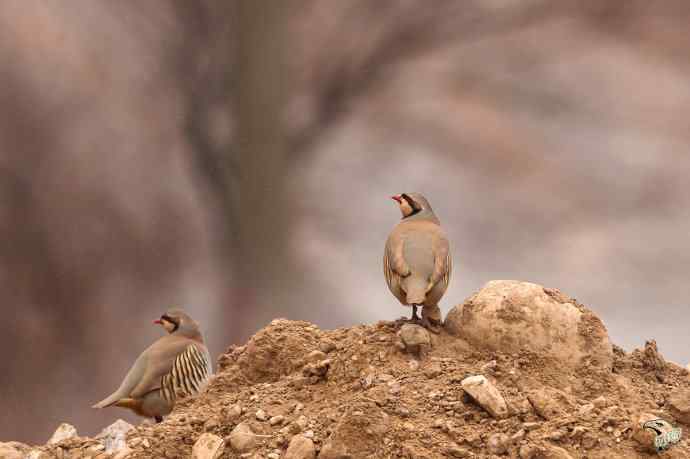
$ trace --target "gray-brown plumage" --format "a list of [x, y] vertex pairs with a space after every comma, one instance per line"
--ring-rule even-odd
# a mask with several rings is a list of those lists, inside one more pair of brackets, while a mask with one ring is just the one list
[[412, 321], [419, 321], [416, 307], [423, 306], [421, 323], [434, 331], [440, 322], [440, 310], [437, 305], [448, 287], [452, 269], [452, 263], [449, 242], [437, 218], [427, 200], [420, 193], [405, 193], [391, 197], [399, 204], [402, 215], [402, 219], [391, 232], [386, 243], [383, 262], [384, 273], [389, 289], [403, 305], [412, 306]]
[[159, 422], [171, 411], [177, 398], [181, 396], [195, 395], [203, 389], [212, 373], [210, 355], [205, 345], [197, 323], [181, 310], [174, 309], [168, 311], [154, 322], [163, 326], [169, 334], [156, 341], [139, 356], [118, 389], [108, 397], [92, 407], [103, 408], [111, 406], [117, 406], [130, 409], [139, 415], [154, 418]]

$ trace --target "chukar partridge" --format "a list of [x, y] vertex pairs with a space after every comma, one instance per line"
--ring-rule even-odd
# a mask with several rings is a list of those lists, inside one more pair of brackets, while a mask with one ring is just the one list
[[137, 359], [125, 377], [119, 388], [112, 394], [92, 407], [101, 408], [116, 406], [130, 409], [141, 416], [154, 418], [157, 422], [161, 422], [163, 416], [171, 412], [178, 397], [197, 394], [203, 389], [212, 373], [211, 359], [202, 337], [198, 324], [191, 317], [181, 310], [171, 309], [154, 322], [160, 325], [169, 333], [149, 346]]
[[[436, 333], [441, 320], [438, 303], [447, 289], [451, 275], [452, 263], [449, 242], [427, 199], [418, 193], [404, 193], [392, 197], [399, 205], [402, 215], [401, 221], [394, 227], [387, 240], [383, 260], [383, 268], [386, 281], [391, 292], [402, 304], [412, 307], [412, 321], [418, 322]], [[422, 307], [422, 319], [417, 316], [417, 307]]]

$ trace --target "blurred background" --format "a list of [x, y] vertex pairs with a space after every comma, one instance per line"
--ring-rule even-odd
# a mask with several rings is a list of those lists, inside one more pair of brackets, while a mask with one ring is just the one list
[[589, 306], [604, 319], [614, 342], [630, 350], [655, 337], [665, 357], [684, 365], [690, 360], [688, 325], [690, 204], [687, 179], [690, 175], [690, 55], [687, 47], [690, 4], [685, 0], [649, 1], [456, 0], [310, 0], [270, 1], [148, 0], [144, 2], [30, 0], [0, 2], [0, 283], [2, 290], [0, 401], [0, 439], [43, 444], [61, 421], [74, 423], [82, 434], [94, 434], [119, 417], [134, 421], [123, 409], [93, 410], [89, 407], [115, 389], [138, 354], [163, 333], [150, 322], [170, 306], [183, 306], [202, 323], [213, 356], [246, 338], [274, 317], [310, 320], [326, 328], [407, 316], [386, 288], [381, 267], [384, 240], [401, 216], [390, 194], [419, 190], [429, 198], [453, 243], [455, 272], [442, 306], [444, 312], [492, 279], [520, 279], [558, 288]]

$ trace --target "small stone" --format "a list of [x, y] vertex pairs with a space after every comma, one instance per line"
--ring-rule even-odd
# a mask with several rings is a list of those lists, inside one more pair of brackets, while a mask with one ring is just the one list
[[258, 442], [258, 440], [248, 423], [242, 422], [233, 429], [229, 436], [230, 444], [234, 450], [240, 453], [248, 452], [256, 446]]
[[226, 408], [221, 412], [226, 420], [227, 421], [231, 422], [235, 421], [241, 417], [242, 413], [242, 407], [238, 404], [234, 404]]
[[323, 353], [325, 352], [318, 350], [316, 350], [311, 352], [307, 355], [306, 360], [307, 362], [314, 363], [327, 358], [326, 353]]
[[316, 455], [315, 447], [312, 440], [301, 435], [295, 435], [291, 440], [285, 454], [284, 459], [314, 459]]
[[537, 447], [533, 445], [522, 445], [519, 450], [519, 458], [522, 459], [534, 459], [535, 457], [538, 453], [539, 452]]
[[424, 373], [427, 378], [432, 379], [442, 374], [443, 370], [440, 363], [438, 362], [432, 362], [426, 369], [425, 367]]
[[224, 451], [225, 445], [224, 441], [216, 435], [209, 433], [204, 433], [196, 441], [192, 449], [192, 459], [216, 459], [220, 457]]
[[524, 422], [522, 425], [523, 428], [527, 431], [531, 431], [539, 428], [541, 424], [537, 422]]
[[260, 421], [265, 421], [268, 419], [268, 415], [266, 413], [263, 409], [259, 409], [255, 414], [256, 419]]
[[408, 362], [408, 367], [409, 367], [411, 371], [417, 371], [419, 368], [419, 362], [416, 360], [412, 360]]
[[269, 419], [269, 424], [272, 426], [279, 425], [283, 423], [285, 418], [281, 415], [276, 415], [278, 416], [274, 416]]
[[499, 455], [503, 454], [507, 451], [507, 447], [510, 441], [507, 435], [502, 433], [495, 433], [490, 435], [487, 441], [487, 445], [490, 453]]
[[447, 455], [448, 456], [456, 458], [463, 458], [470, 457], [471, 453], [467, 450], [458, 446], [458, 445], [454, 444], [448, 447], [447, 447], [445, 451]]
[[75, 427], [71, 425], [66, 423], [62, 423], [56, 430], [46, 444], [51, 445], [56, 444], [64, 440], [78, 436], [77, 435], [77, 431]]
[[404, 346], [406, 351], [413, 353], [419, 353], [422, 348], [431, 344], [429, 333], [425, 328], [415, 324], [404, 324], [401, 328], [398, 334]]
[[504, 418], [508, 416], [508, 409], [504, 398], [495, 386], [487, 379], [482, 375], [477, 375], [462, 379], [461, 385], [464, 391], [495, 418], [500, 419]]

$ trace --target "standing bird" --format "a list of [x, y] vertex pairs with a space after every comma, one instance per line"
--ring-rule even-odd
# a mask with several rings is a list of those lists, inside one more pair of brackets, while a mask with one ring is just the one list
[[[405, 193], [391, 197], [399, 204], [403, 219], [394, 227], [386, 242], [383, 263], [384, 273], [389, 289], [403, 305], [412, 306], [412, 321], [417, 322], [434, 332], [438, 332], [441, 319], [438, 303], [447, 289], [451, 275], [452, 263], [448, 240], [428, 201], [420, 193]], [[423, 307], [421, 321], [416, 313], [419, 306]]]
[[116, 406], [130, 409], [140, 416], [151, 417], [160, 423], [164, 416], [171, 412], [178, 397], [182, 395], [195, 395], [205, 387], [212, 372], [211, 359], [196, 321], [179, 309], [171, 309], [153, 322], [162, 326], [169, 333], [155, 342], [138, 357], [118, 389], [111, 395], [92, 407], [101, 408]]

